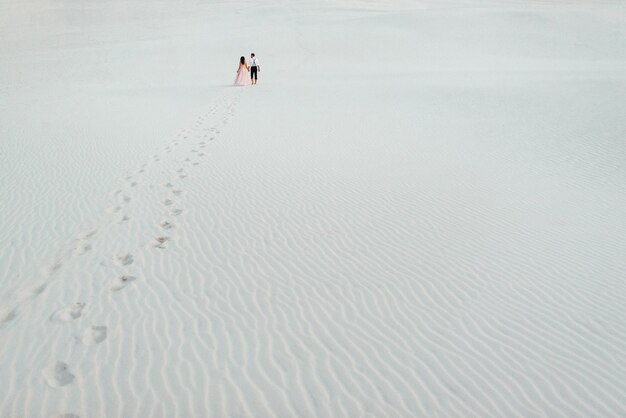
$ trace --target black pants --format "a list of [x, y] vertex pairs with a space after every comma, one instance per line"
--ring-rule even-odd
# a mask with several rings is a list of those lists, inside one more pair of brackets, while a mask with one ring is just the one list
[[257, 66], [251, 66], [250, 69], [251, 69], [250, 73], [251, 77], [251, 79], [257, 80], [258, 76], [257, 75]]

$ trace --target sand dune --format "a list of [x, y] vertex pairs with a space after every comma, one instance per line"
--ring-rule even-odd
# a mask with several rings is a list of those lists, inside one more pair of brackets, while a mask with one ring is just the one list
[[[193, 5], [101, 2], [93, 5], [2, 5], [0, 37], [0, 69], [0, 171], [2, 175], [0, 235], [0, 417], [335, 416], [626, 416], [626, 164], [624, 105], [626, 101], [626, 17], [619, 2], [389, 2], [343, 0], [339, 2], [251, 2]], [[257, 87], [230, 88], [238, 55], [254, 48], [262, 60], [261, 82]], [[39, 28], [27, 17], [38, 10]]]

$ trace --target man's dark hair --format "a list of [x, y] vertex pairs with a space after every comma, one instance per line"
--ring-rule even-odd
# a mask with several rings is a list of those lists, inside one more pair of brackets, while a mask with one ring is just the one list
[[255, 54], [256, 53], [251, 53], [251, 57], [252, 55], [254, 58]]

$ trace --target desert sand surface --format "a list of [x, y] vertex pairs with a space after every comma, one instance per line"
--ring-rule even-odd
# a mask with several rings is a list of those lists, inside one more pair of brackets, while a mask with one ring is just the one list
[[[425, 1], [419, 0], [255, 1], [16, 1], [0, 0], [0, 417], [625, 417], [626, 405], [626, 9], [623, 1]], [[232, 87], [239, 56], [256, 52], [262, 66], [258, 86]]]

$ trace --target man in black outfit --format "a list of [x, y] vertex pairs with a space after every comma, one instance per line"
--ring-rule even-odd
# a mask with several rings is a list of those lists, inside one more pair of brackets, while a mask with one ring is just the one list
[[255, 55], [255, 53], [251, 53], [251, 61], [250, 70], [251, 80], [253, 85], [257, 84], [258, 72], [260, 72], [260, 68], [258, 60]]

